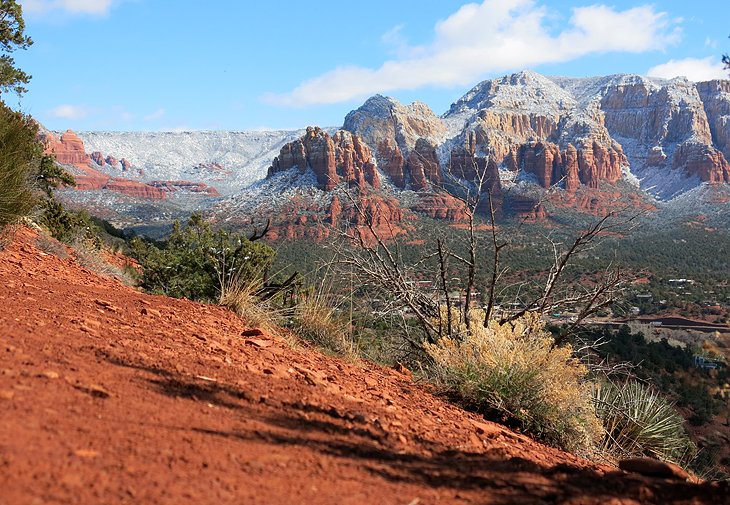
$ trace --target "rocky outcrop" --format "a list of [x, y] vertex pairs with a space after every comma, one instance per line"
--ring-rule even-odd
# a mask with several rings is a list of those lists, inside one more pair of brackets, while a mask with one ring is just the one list
[[441, 176], [435, 149], [446, 137], [446, 129], [444, 123], [424, 103], [416, 102], [409, 105], [403, 105], [391, 98], [377, 95], [367, 100], [363, 106], [351, 112], [346, 116], [343, 128], [357, 135], [369, 146], [375, 150], [378, 166], [382, 172], [388, 176], [396, 187], [403, 189], [407, 187], [417, 190], [426, 190], [431, 182], [440, 184]]
[[712, 142], [723, 154], [726, 159], [730, 159], [730, 80], [715, 80], [706, 82], [697, 83], [697, 89], [703, 104], [704, 109], [708, 122], [711, 134]]
[[570, 143], [563, 152], [558, 145], [548, 142], [539, 141], [523, 144], [520, 149], [518, 157], [518, 164], [524, 171], [535, 175], [540, 186], [547, 188], [562, 181], [564, 187], [567, 191], [574, 192], [580, 183], [590, 188], [597, 188], [602, 180], [614, 185], [622, 176], [622, 166], [626, 165], [627, 161], [620, 148], [607, 147], [595, 141], [589, 144], [581, 145], [578, 149]]
[[355, 135], [347, 131], [341, 130], [331, 137], [328, 133], [317, 127], [308, 127], [305, 135], [299, 139], [284, 145], [268, 170], [267, 177], [295, 167], [302, 173], [309, 169], [315, 174], [319, 188], [329, 192], [342, 182], [363, 187], [367, 184], [376, 189], [380, 186], [379, 176], [370, 149]]
[[385, 139], [378, 142], [376, 149], [379, 168], [387, 175], [395, 186], [403, 190], [406, 186], [405, 158], [401, 150], [395, 142], [389, 139]]
[[359, 234], [367, 244], [373, 243], [374, 237], [370, 231], [370, 225], [381, 238], [388, 239], [404, 233], [406, 229], [407, 213], [396, 198], [371, 192], [360, 192], [355, 196], [358, 200], [356, 207], [350, 199], [345, 199], [333, 194], [329, 204], [323, 204], [320, 200], [297, 196], [289, 199], [280, 210], [273, 215], [271, 228], [267, 235], [267, 239], [276, 240], [284, 239], [289, 240], [308, 238], [317, 241], [322, 241], [329, 237], [336, 228], [344, 230], [351, 234]]
[[93, 162], [100, 166], [103, 166], [106, 162], [106, 161], [102, 153], [98, 151], [95, 151], [91, 153], [90, 158]]
[[[68, 130], [58, 138], [47, 130], [42, 130], [40, 136], [44, 146], [44, 152], [54, 156], [58, 163], [75, 166], [75, 189], [80, 191], [99, 190], [109, 190], [132, 197], [156, 200], [163, 200], [167, 198], [167, 192], [163, 189], [142, 182], [121, 178], [114, 178], [94, 168], [94, 166], [101, 167], [105, 165], [116, 166], [121, 165], [123, 169], [125, 160], [120, 163], [110, 156], [104, 157], [101, 152], [96, 151], [89, 155], [85, 152], [83, 141], [72, 131]], [[127, 163], [127, 170], [132, 166]]]
[[155, 200], [163, 200], [167, 198], [167, 191], [141, 182], [124, 179], [110, 178], [106, 184], [101, 188], [123, 194], [130, 197], [141, 198]]
[[411, 207], [411, 210], [435, 219], [457, 222], [461, 222], [467, 220], [467, 211], [464, 202], [445, 192], [434, 193], [421, 195], [417, 203]]
[[713, 147], [703, 143], [689, 141], [682, 144], [677, 147], [672, 160], [673, 168], [682, 170], [688, 175], [698, 177], [701, 181], [715, 184], [730, 183], [730, 165], [726, 160], [723, 153]]
[[457, 144], [470, 144], [482, 156], [490, 155], [502, 169], [532, 173], [540, 186], [547, 187], [562, 179], [566, 190], [573, 193], [580, 186], [596, 189], [601, 183], [616, 184], [629, 169], [641, 179], [647, 174], [653, 175], [646, 179], [654, 196], [670, 198], [676, 194], [679, 177], [668, 173], [674, 170], [686, 179], [683, 190], [690, 189], [695, 179], [717, 184], [727, 182], [725, 169], [730, 151], [730, 81], [712, 81], [696, 84], [683, 79], [665, 80], [626, 75], [582, 79], [550, 78], [527, 71], [480, 83], [454, 104], [444, 118], [451, 132], [458, 132]]
[[183, 192], [200, 194], [204, 194], [208, 196], [220, 196], [220, 194], [216, 188], [200, 182], [195, 182], [180, 180], [174, 181], [152, 181], [147, 184], [155, 188], [161, 189], [167, 192]]
[[675, 170], [687, 177], [696, 176], [699, 180], [716, 184], [728, 182], [726, 154], [730, 154], [730, 134], [727, 127], [730, 114], [729, 81], [713, 81], [695, 84], [685, 79], [676, 79], [669, 81], [657, 81], [637, 76], [618, 76], [604, 88], [600, 106], [605, 118], [605, 124], [610, 134], [625, 146], [632, 171], [640, 175], [646, 169], [668, 171]]
[[41, 135], [44, 145], [44, 149], [47, 154], [53, 155], [59, 163], [69, 165], [86, 165], [90, 162], [90, 158], [85, 151], [83, 142], [73, 131], [68, 130], [58, 138], [52, 132], [45, 132]]
[[564, 179], [564, 187], [567, 192], [574, 193], [578, 188], [580, 184], [580, 169], [578, 159], [578, 154], [576, 149], [572, 144], [568, 144], [565, 152], [561, 154], [562, 170], [561, 169]]

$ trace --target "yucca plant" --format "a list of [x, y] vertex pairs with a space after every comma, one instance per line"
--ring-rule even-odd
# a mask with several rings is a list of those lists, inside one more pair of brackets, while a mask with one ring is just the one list
[[621, 385], [609, 382], [598, 383], [594, 386], [593, 395], [596, 414], [603, 424], [605, 431], [603, 450], [623, 456], [650, 456], [680, 464], [687, 464], [696, 455], [696, 448], [687, 435], [684, 426], [684, 421], [671, 404], [647, 386], [639, 382], [631, 381]]

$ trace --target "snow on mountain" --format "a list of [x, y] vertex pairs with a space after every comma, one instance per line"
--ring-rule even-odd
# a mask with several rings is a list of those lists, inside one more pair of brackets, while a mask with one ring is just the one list
[[[88, 153], [99, 151], [105, 156], [128, 160], [135, 169], [141, 169], [142, 173], [131, 171], [124, 176], [148, 182], [155, 180], [186, 180], [199, 181], [216, 187], [221, 194], [234, 194], [255, 182], [265, 178], [268, 167], [283, 145], [301, 136], [304, 130], [248, 131], [240, 132], [218, 131], [164, 132], [81, 132], [77, 135], [82, 139]], [[112, 170], [107, 164], [102, 169]]]

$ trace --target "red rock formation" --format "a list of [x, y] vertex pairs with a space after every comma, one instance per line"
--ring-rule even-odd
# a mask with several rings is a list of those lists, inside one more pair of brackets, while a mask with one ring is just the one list
[[688, 142], [680, 145], [674, 154], [673, 161], [673, 169], [682, 167], [688, 175], [699, 177], [701, 181], [715, 184], [730, 183], [730, 165], [721, 152], [713, 147], [700, 143]]
[[96, 151], [91, 153], [90, 158], [93, 162], [100, 166], [102, 166], [106, 163], [104, 157], [102, 153], [98, 151]]
[[346, 131], [340, 130], [332, 137], [317, 127], [308, 127], [305, 135], [300, 139], [284, 145], [270, 167], [267, 176], [296, 167], [303, 173], [310, 167], [314, 173], [320, 189], [330, 191], [343, 181], [351, 185], [357, 185], [363, 188], [367, 184], [376, 189], [380, 187], [380, 181], [370, 149], [357, 136]]
[[415, 102], [409, 105], [403, 105], [391, 98], [376, 95], [367, 100], [360, 108], [349, 113], [345, 119], [343, 128], [356, 134], [368, 145], [375, 150], [378, 166], [383, 173], [389, 176], [393, 184], [403, 190], [410, 182], [412, 189], [423, 190], [428, 188], [428, 181], [438, 182], [441, 178], [438, 163], [434, 166], [432, 160], [437, 158], [432, 152], [435, 144], [446, 136], [445, 124], [423, 103]]
[[114, 156], [108, 155], [106, 158], [106, 163], [113, 167], [117, 168], [119, 164], [119, 160], [117, 160]]
[[124, 158], [123, 157], [120, 161], [121, 167], [122, 167], [122, 171], [127, 171], [131, 169], [132, 168], [132, 164], [127, 160]]
[[340, 216], [342, 212], [342, 207], [339, 198], [335, 195], [332, 199], [329, 210], [329, 223], [334, 227], [338, 226]]
[[[366, 194], [360, 193], [357, 208], [348, 201], [343, 202], [335, 195], [327, 207], [322, 207], [321, 203], [294, 196], [272, 219], [272, 224], [267, 237], [272, 240], [285, 239], [289, 240], [307, 238], [317, 241], [322, 241], [329, 237], [335, 226], [340, 227], [346, 225], [350, 233], [360, 233], [367, 244], [372, 243], [374, 238], [368, 228], [368, 218], [372, 223], [373, 227], [382, 238], [389, 239], [405, 232], [404, 224], [405, 212], [395, 198], [387, 197], [373, 193]], [[318, 221], [317, 216], [326, 216], [332, 226], [326, 226]]]
[[569, 193], [575, 193], [580, 184], [578, 156], [576, 148], [571, 144], [568, 145], [565, 151], [561, 156], [562, 164], [561, 171], [564, 181], [565, 190]]
[[533, 222], [545, 219], [549, 216], [541, 203], [527, 196], [514, 195], [511, 199], [511, 209], [520, 220]]
[[423, 138], [419, 138], [416, 142], [414, 148], [410, 153], [407, 160], [406, 165], [407, 170], [410, 175], [413, 189], [418, 190], [423, 190], [428, 189], [429, 183], [440, 184], [441, 180], [440, 165], [435, 148], [430, 142]]
[[400, 149], [395, 142], [388, 140], [383, 140], [377, 144], [377, 152], [378, 166], [385, 174], [389, 176], [393, 184], [397, 187], [403, 189], [406, 183], [405, 178], [405, 159]]
[[441, 219], [454, 222], [459, 222], [467, 220], [466, 207], [462, 201], [445, 192], [433, 193], [420, 195], [418, 202], [410, 209], [414, 211], [426, 215], [431, 218], [436, 219]]
[[450, 156], [450, 171], [451, 175], [468, 181], [477, 182], [480, 178], [482, 182], [481, 192], [490, 191], [494, 197], [501, 196], [501, 186], [498, 166], [491, 156], [485, 157], [476, 155], [477, 140], [475, 132], [469, 132], [465, 137], [464, 145], [452, 149]]
[[579, 176], [582, 183], [587, 186], [593, 188], [597, 188], [600, 181], [604, 180], [614, 185], [622, 176], [621, 166], [628, 163], [623, 152], [618, 149], [611, 147], [607, 148], [603, 145], [595, 141], [590, 144], [581, 146], [578, 150]]
[[220, 196], [220, 194], [216, 188], [200, 182], [193, 182], [181, 180], [177, 180], [175, 181], [152, 181], [148, 183], [151, 186], [169, 192], [183, 191], [193, 193], [204, 193], [210, 196]]
[[120, 178], [113, 178], [99, 171], [92, 168], [87, 164], [86, 166], [80, 165], [76, 166], [82, 171], [82, 175], [75, 175], [75, 189], [80, 191], [93, 190], [108, 190], [124, 194], [133, 197], [161, 200], [167, 198], [167, 191], [141, 182]]
[[154, 187], [150, 185], [139, 182], [126, 179], [118, 179], [112, 178], [100, 189], [104, 189], [124, 194], [128, 196], [133, 197], [157, 200], [162, 200], [167, 198], [167, 192], [162, 189]]
[[571, 143], [562, 153], [557, 145], [549, 142], [541, 141], [528, 143], [523, 145], [518, 155], [518, 163], [526, 172], [536, 175], [538, 182], [543, 188], [548, 188], [563, 178], [565, 185], [565, 189], [570, 192], [575, 192], [580, 183], [592, 188], [597, 188], [601, 180], [614, 184], [622, 177], [621, 165], [628, 163], [620, 148], [612, 147], [607, 147], [595, 141], [589, 144], [580, 146], [577, 150]]
[[380, 183], [379, 176], [374, 163], [370, 149], [355, 135], [344, 130], [340, 130], [334, 135], [333, 140], [335, 147], [336, 173], [346, 182], [351, 185], [355, 184], [361, 187], [365, 187], [365, 182], [376, 189], [380, 187]]
[[87, 165], [90, 161], [90, 157], [86, 154], [82, 140], [71, 130], [67, 130], [58, 140], [52, 133], [49, 132], [42, 135], [45, 147], [44, 151], [46, 154], [53, 155], [59, 163], [71, 165]]
[[559, 147], [557, 145], [547, 142], [535, 142], [523, 145], [522, 154], [522, 164], [525, 171], [536, 175], [539, 183], [543, 188], [548, 188], [555, 182], [560, 179], [561, 172], [560, 167], [562, 160]]

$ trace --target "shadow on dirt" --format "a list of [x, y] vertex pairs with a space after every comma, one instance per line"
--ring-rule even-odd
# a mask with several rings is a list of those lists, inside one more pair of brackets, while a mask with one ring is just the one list
[[324, 407], [300, 401], [288, 403], [257, 396], [241, 388], [198, 377], [174, 373], [161, 368], [129, 362], [112, 356], [106, 356], [115, 365], [141, 370], [154, 376], [143, 379], [155, 392], [171, 397], [206, 403], [233, 410], [247, 420], [257, 420], [256, 427], [247, 428], [244, 421], [237, 430], [224, 431], [202, 427], [178, 427], [201, 435], [225, 438], [232, 443], [256, 441], [279, 446], [291, 446], [350, 461], [366, 471], [386, 480], [454, 491], [484, 491], [489, 503], [511, 505], [518, 495], [521, 503], [600, 503], [630, 498], [641, 503], [721, 503], [730, 489], [727, 483], [698, 485], [682, 482], [657, 479], [652, 480], [620, 473], [602, 475], [592, 470], [572, 467], [568, 465], [543, 466], [534, 461], [510, 455], [497, 445], [480, 452], [457, 449], [418, 436], [405, 440], [362, 415], [354, 415], [333, 407]]

